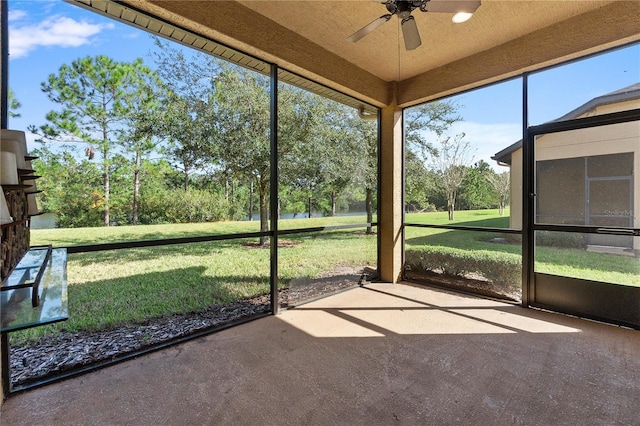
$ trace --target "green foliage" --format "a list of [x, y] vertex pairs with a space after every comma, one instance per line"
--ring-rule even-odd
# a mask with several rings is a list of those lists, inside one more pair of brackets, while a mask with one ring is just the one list
[[461, 133], [452, 138], [448, 137], [441, 140], [439, 153], [434, 157], [434, 168], [438, 175], [439, 179], [439, 184], [443, 189], [446, 195], [447, 201], [447, 209], [449, 213], [449, 221], [454, 220], [454, 214], [458, 192], [469, 169], [470, 155], [471, 147], [470, 142], [464, 139], [465, 134]]
[[581, 249], [586, 247], [586, 235], [581, 233], [554, 232], [552, 231], [537, 231], [535, 234], [535, 241], [537, 246]]
[[207, 191], [190, 188], [186, 191], [179, 189], [157, 193], [142, 199], [140, 223], [186, 223], [219, 221], [231, 219], [229, 202], [220, 195]]
[[459, 106], [453, 100], [445, 100], [443, 101], [436, 101], [422, 104], [413, 108], [407, 109], [404, 114], [405, 130], [405, 142], [407, 149], [424, 161], [433, 156], [437, 155], [438, 151], [434, 143], [436, 139], [443, 135], [450, 126], [463, 119], [458, 113]]
[[309, 214], [309, 200], [311, 196], [311, 209], [331, 216], [342, 210], [348, 210], [349, 203], [347, 199], [351, 195], [354, 202], [360, 194], [363, 201], [366, 197], [366, 188], [376, 188], [377, 176], [377, 122], [362, 120], [353, 109], [282, 83], [281, 90], [285, 97], [281, 103], [279, 134], [283, 135], [283, 143], [279, 144], [279, 156], [281, 160], [281, 185], [285, 188], [284, 195], [280, 194], [281, 204], [286, 206], [285, 211]]
[[120, 154], [114, 154], [109, 164], [110, 182], [110, 226], [129, 224], [132, 223], [131, 218], [132, 214], [131, 203], [133, 190], [132, 187], [133, 176], [132, 178], [133, 166], [127, 158]]
[[[536, 271], [557, 275], [564, 275], [577, 278], [635, 286], [640, 286], [640, 274], [638, 274], [638, 259], [633, 257], [593, 252], [578, 247], [563, 248], [541, 245], [537, 233], [536, 238]], [[483, 232], [430, 228], [405, 227], [405, 246], [407, 252], [418, 252], [424, 247], [430, 247], [435, 250], [452, 248], [469, 252], [480, 252], [503, 253], [521, 258], [521, 236], [517, 234], [496, 234]], [[455, 225], [500, 228], [509, 228], [509, 215], [499, 216], [499, 210], [460, 211], [456, 216]], [[446, 212], [408, 214], [406, 220], [410, 223], [421, 223], [438, 225], [449, 224]], [[576, 243], [580, 242], [580, 234], [572, 234], [568, 238]], [[490, 242], [492, 238], [498, 236], [505, 239], [506, 243]], [[463, 265], [458, 270], [471, 270]], [[550, 241], [554, 244], [561, 244], [557, 239]], [[494, 266], [499, 271], [500, 266]], [[481, 272], [486, 278], [490, 277]], [[568, 245], [565, 240], [562, 244]], [[520, 270], [519, 263], [516, 269]], [[501, 257], [501, 253], [495, 255]]]
[[510, 172], [506, 171], [498, 174], [490, 170], [485, 173], [485, 177], [487, 180], [495, 190], [498, 196], [500, 212], [500, 215], [503, 215], [506, 208], [508, 204], [510, 199], [511, 183], [510, 176]]
[[[270, 181], [270, 82], [266, 76], [156, 39], [157, 49], [152, 53], [157, 70], [153, 72], [139, 59], [129, 63], [115, 61], [105, 56], [85, 57], [63, 65], [42, 84], [42, 89], [58, 108], [48, 113], [46, 124], [29, 127], [41, 137], [42, 142], [85, 143], [87, 157], [98, 162], [92, 173], [100, 172], [101, 182], [90, 180], [69, 195], [79, 197], [74, 203], [52, 189], [46, 195], [48, 209], [60, 216], [60, 226], [95, 226], [95, 211], [102, 211], [103, 225], [117, 225], [240, 219], [258, 212], [262, 231], [267, 230]], [[374, 215], [378, 168], [377, 123], [360, 119], [356, 110], [293, 86], [281, 84], [279, 90], [279, 148], [280, 206], [298, 214], [310, 209], [329, 215], [346, 211], [355, 202], [367, 210], [369, 222]], [[149, 161], [156, 152], [162, 157], [160, 161]], [[72, 171], [60, 171], [60, 175], [73, 175]], [[193, 212], [194, 205], [206, 210]], [[173, 207], [184, 202], [187, 208]], [[60, 167], [76, 167], [63, 162]]]
[[110, 213], [111, 201], [111, 154], [117, 141], [123, 142], [123, 127], [139, 114], [144, 114], [143, 107], [148, 104], [148, 99], [156, 99], [155, 86], [158, 82], [153, 73], [139, 58], [130, 63], [116, 61], [103, 55], [93, 57], [89, 56], [74, 60], [71, 65], [63, 64], [57, 72], [49, 75], [47, 81], [41, 84], [42, 90], [52, 102], [58, 104], [60, 110], [53, 110], [46, 114], [47, 123], [38, 127], [30, 125], [29, 130], [41, 136], [40, 141], [46, 142], [61, 141], [87, 143], [86, 153], [90, 160], [94, 158], [94, 146], [100, 154], [103, 182], [101, 208], [103, 215], [103, 224], [108, 227], [111, 223]]
[[38, 175], [42, 176], [37, 183], [39, 189], [44, 191], [38, 196], [44, 212], [55, 212], [57, 217], [57, 227], [75, 227], [98, 226], [102, 223], [102, 205], [104, 198], [99, 189], [101, 178], [100, 170], [95, 164], [87, 160], [78, 161], [70, 152], [54, 153], [46, 148], [32, 152], [39, 158], [31, 162]]
[[459, 190], [457, 210], [466, 210], [491, 209], [499, 207], [499, 196], [496, 190], [487, 179], [487, 175], [495, 175], [489, 164], [481, 160], [474, 165], [468, 168]]
[[471, 273], [478, 274], [506, 289], [519, 289], [521, 284], [521, 267], [522, 261], [521, 256], [515, 254], [485, 250], [467, 250], [458, 248], [437, 246], [417, 246], [405, 251], [405, 264], [413, 270], [436, 271], [441, 272], [446, 275], [457, 276], [464, 276]]
[[215, 81], [220, 70], [219, 60], [208, 55], [204, 55], [178, 48], [170, 42], [154, 37], [156, 48], [152, 53], [159, 77], [162, 79], [166, 94], [163, 105], [160, 109], [161, 114], [155, 117], [158, 134], [165, 142], [161, 150], [168, 161], [182, 173], [181, 184], [185, 190], [189, 187], [193, 173], [216, 161], [216, 135], [215, 118], [216, 110]]
[[[224, 66], [215, 83], [216, 115], [216, 151], [218, 160], [223, 169], [230, 170], [233, 175], [254, 180], [260, 218], [260, 230], [268, 231], [268, 211], [270, 180], [270, 107], [269, 82], [267, 78], [256, 73], [230, 66]], [[266, 244], [266, 237], [261, 237], [261, 243]]]
[[[466, 171], [466, 152], [469, 148], [468, 142], [464, 141], [458, 136], [452, 141], [448, 138], [443, 138], [446, 131], [455, 123], [463, 119], [458, 113], [459, 105], [451, 100], [445, 100], [426, 103], [406, 110], [404, 115], [405, 129], [406, 207], [407, 211], [427, 211], [449, 209], [452, 215], [458, 189]], [[440, 144], [442, 149], [437, 149]]]
[[18, 99], [15, 96], [15, 94], [11, 88], [9, 88], [8, 93], [8, 117], [14, 118], [18, 118], [22, 116], [16, 111], [22, 106]]
[[418, 211], [436, 211], [436, 206], [434, 203], [442, 204], [441, 200], [444, 200], [444, 194], [437, 185], [437, 175], [425, 167], [424, 163], [419, 160], [412, 151], [407, 151], [405, 155], [405, 195], [406, 211], [413, 212]]

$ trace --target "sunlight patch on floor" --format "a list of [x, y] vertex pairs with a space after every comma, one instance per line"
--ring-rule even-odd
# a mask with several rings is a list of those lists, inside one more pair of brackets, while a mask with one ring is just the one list
[[581, 332], [581, 330], [549, 322], [499, 310], [493, 309], [451, 309], [452, 312], [486, 321], [491, 323], [503, 325], [510, 328], [532, 333], [570, 333]]
[[511, 304], [442, 291], [405, 285], [394, 285], [382, 284], [351, 290], [288, 310], [278, 315], [279, 319], [296, 328], [314, 337], [383, 337], [387, 335], [499, 334], [528, 333], [575, 333], [581, 330], [524, 315], [527, 311]]
[[345, 314], [400, 335], [449, 334], [497, 334], [514, 333], [513, 330], [495, 325], [484, 321], [480, 321], [440, 310], [427, 308], [416, 310], [398, 310], [352, 311], [341, 311]]
[[384, 335], [347, 319], [342, 318], [325, 311], [319, 310], [310, 311], [310, 310], [289, 310], [277, 316], [279, 319], [292, 326], [314, 337], [322, 338], [355, 337], [384, 337]]

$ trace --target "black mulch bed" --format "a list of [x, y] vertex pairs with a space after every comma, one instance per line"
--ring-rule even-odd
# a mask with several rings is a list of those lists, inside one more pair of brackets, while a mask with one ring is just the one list
[[419, 271], [405, 270], [404, 279], [414, 282], [431, 284], [437, 286], [461, 291], [468, 292], [512, 302], [519, 302], [521, 299], [521, 293], [520, 289], [514, 288], [506, 288], [496, 284], [479, 276], [471, 275], [463, 277], [448, 275], [432, 271]]
[[[21, 387], [83, 368], [119, 358], [127, 354], [180, 338], [208, 329], [220, 328], [238, 321], [269, 312], [270, 308], [270, 295], [262, 295], [257, 297], [228, 304], [212, 306], [196, 312], [172, 315], [148, 320], [142, 323], [131, 324], [107, 330], [74, 332], [63, 331], [21, 344], [12, 345], [10, 349], [12, 386]], [[280, 307], [292, 307], [308, 300], [332, 294], [358, 284], [358, 277], [363, 269], [341, 268], [326, 276], [312, 280], [292, 280], [289, 288], [279, 292]]]

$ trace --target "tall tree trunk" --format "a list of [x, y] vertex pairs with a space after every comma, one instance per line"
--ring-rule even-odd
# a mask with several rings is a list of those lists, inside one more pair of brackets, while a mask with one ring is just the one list
[[449, 220], [453, 220], [454, 213], [456, 204], [456, 195], [455, 193], [453, 194], [449, 194], [447, 197], [447, 210], [449, 213]]
[[[259, 183], [259, 187], [260, 221], [260, 232], [266, 232], [269, 230], [268, 223], [268, 218], [269, 206], [267, 194], [268, 188], [268, 181], [265, 179], [260, 179]], [[260, 244], [264, 246], [268, 244], [269, 238], [268, 236], [260, 236]]]
[[308, 218], [311, 218], [312, 216], [312, 198], [310, 195], [308, 198]]
[[225, 174], [224, 191], [225, 200], [228, 201], [229, 201], [229, 178], [227, 174]]
[[370, 225], [373, 220], [373, 192], [371, 188], [366, 188], [365, 195], [366, 193], [365, 204], [367, 220], [368, 225], [366, 230], [366, 234], [373, 234], [373, 229], [371, 225]]
[[249, 208], [249, 221], [253, 221], [254, 201], [254, 181], [252, 177], [250, 180], [250, 187]]
[[109, 159], [109, 155], [107, 142], [106, 135], [106, 131], [103, 131], [104, 138], [103, 155], [103, 172], [104, 194], [104, 212], [103, 216], [104, 222], [104, 226], [110, 226], [110, 182]]
[[110, 226], [110, 181], [109, 158], [108, 126], [105, 120], [101, 123], [102, 137], [101, 149], [103, 156], [103, 178], [104, 200], [104, 209], [103, 214], [104, 226]]
[[189, 182], [190, 168], [185, 163], [184, 166], [184, 181], [183, 185], [185, 193], [188, 190]]
[[332, 191], [331, 194], [331, 216], [336, 216], [336, 195], [335, 191]]
[[135, 158], [134, 178], [133, 187], [133, 192], [132, 215], [132, 224], [137, 226], [138, 222], [138, 205], [140, 185], [141, 156], [139, 151], [136, 151]]

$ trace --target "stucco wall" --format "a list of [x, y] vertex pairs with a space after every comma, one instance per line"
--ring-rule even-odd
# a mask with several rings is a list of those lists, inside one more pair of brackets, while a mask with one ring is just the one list
[[523, 206], [522, 189], [522, 178], [523, 156], [523, 149], [519, 149], [512, 154], [512, 161], [510, 173], [510, 179], [511, 183], [510, 188], [510, 227], [514, 229], [522, 229], [522, 210]]

